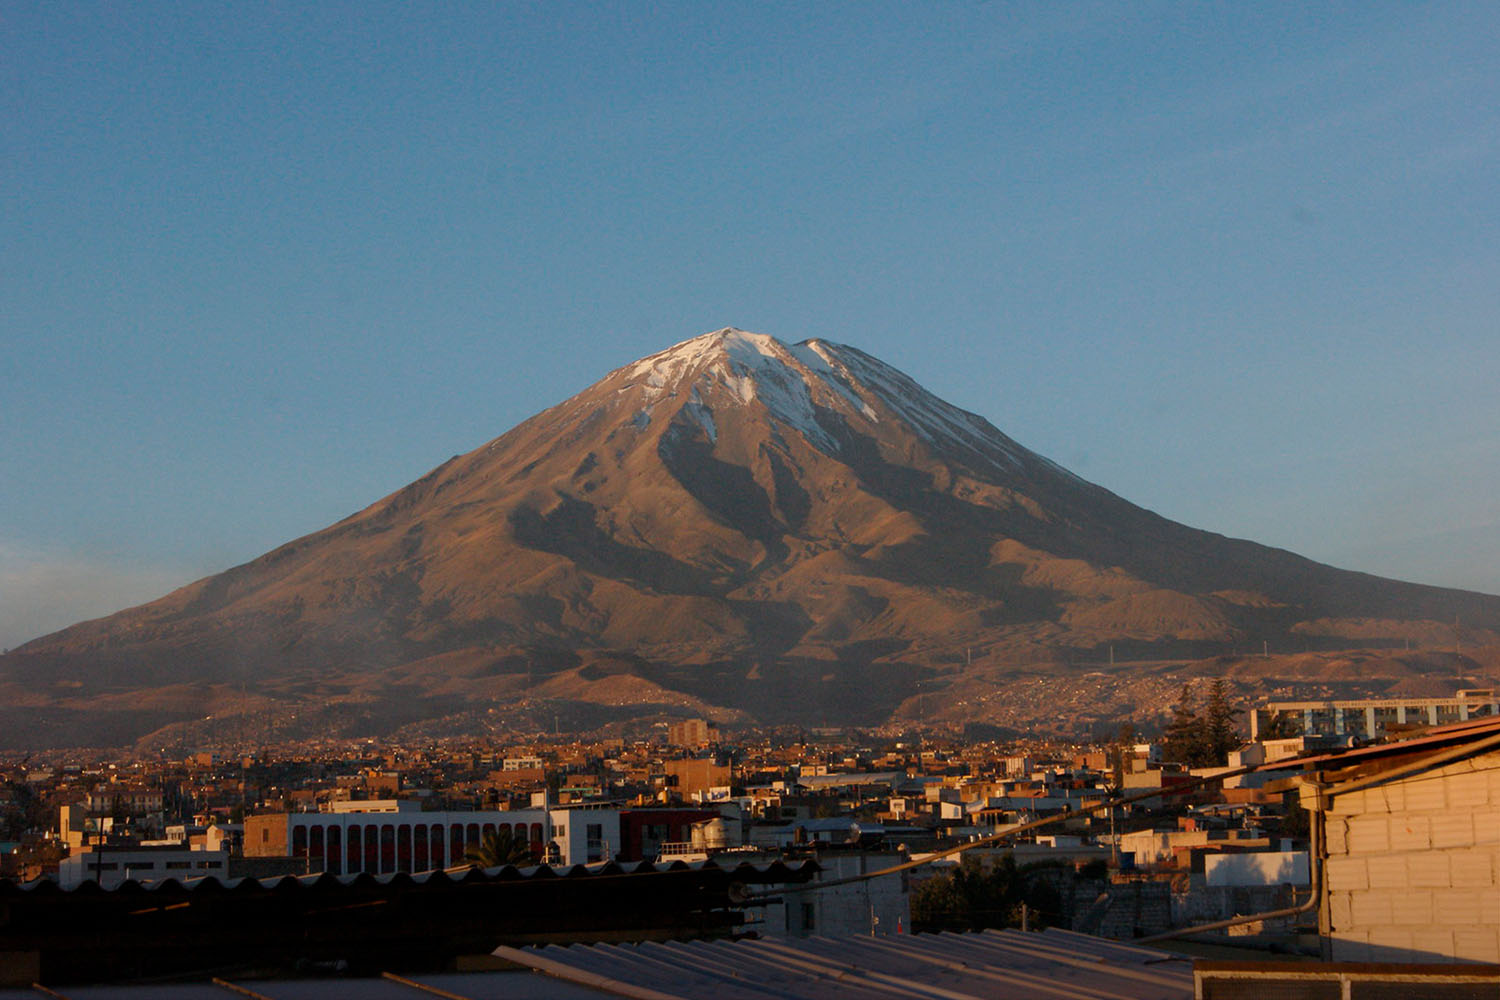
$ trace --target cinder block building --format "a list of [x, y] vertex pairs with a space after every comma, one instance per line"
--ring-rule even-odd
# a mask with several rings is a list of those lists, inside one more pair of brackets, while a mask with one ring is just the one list
[[1339, 769], [1321, 772], [1325, 868], [1319, 917], [1327, 956], [1335, 961], [1424, 963], [1450, 961], [1500, 963], [1500, 757], [1500, 720], [1490, 718], [1437, 730], [1417, 739], [1363, 748], [1330, 760]]

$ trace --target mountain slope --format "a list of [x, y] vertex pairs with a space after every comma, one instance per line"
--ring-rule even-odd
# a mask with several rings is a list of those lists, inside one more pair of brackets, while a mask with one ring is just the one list
[[900, 372], [853, 348], [815, 339], [796, 345], [726, 328], [616, 370], [592, 387], [337, 524], [143, 606], [41, 638], [0, 659], [0, 690], [14, 707], [17, 740], [124, 740], [210, 712], [255, 716], [267, 728], [297, 710], [308, 725], [379, 729], [471, 712], [476, 705], [593, 704], [579, 720], [658, 710], [711, 711], [736, 719], [876, 722], [906, 708], [925, 677], [931, 691], [1011, 667], [1061, 669], [1117, 651], [1131, 658], [1206, 656], [1247, 648], [1498, 641], [1500, 598], [1388, 581], [1322, 566], [1293, 554], [1188, 528], [1136, 507], [1020, 446], [984, 420], [941, 401]]

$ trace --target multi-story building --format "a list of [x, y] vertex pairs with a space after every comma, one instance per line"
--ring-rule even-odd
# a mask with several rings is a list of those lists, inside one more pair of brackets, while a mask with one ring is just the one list
[[334, 811], [311, 813], [273, 813], [246, 817], [244, 851], [245, 857], [289, 857], [306, 859], [308, 871], [326, 871], [334, 874], [416, 872], [463, 865], [465, 853], [481, 843], [486, 834], [506, 830], [516, 842], [529, 845], [534, 862], [552, 861], [568, 865], [608, 860], [621, 844], [619, 810], [611, 808], [541, 808], [510, 810], [422, 812], [417, 803], [404, 800], [333, 803]]
[[1384, 736], [1392, 726], [1434, 726], [1450, 724], [1484, 716], [1500, 715], [1500, 696], [1495, 689], [1467, 689], [1458, 691], [1453, 698], [1414, 698], [1279, 702], [1270, 702], [1255, 708], [1251, 714], [1251, 740], [1259, 740], [1314, 735], [1334, 736], [1360, 740], [1371, 740]]
[[694, 749], [705, 747], [719, 739], [720, 735], [719, 730], [703, 719], [690, 719], [679, 722], [671, 723], [668, 728], [668, 741], [669, 745]]

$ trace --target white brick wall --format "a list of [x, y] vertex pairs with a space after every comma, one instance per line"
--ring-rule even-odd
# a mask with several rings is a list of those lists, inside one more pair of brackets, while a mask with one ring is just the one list
[[1500, 751], [1412, 778], [1331, 798], [1326, 816], [1325, 843], [1328, 856], [1325, 876], [1333, 959], [1344, 961], [1500, 961]]

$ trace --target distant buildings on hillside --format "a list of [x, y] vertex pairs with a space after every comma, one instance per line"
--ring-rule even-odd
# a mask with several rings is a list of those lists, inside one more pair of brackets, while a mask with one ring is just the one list
[[1375, 740], [1402, 729], [1445, 725], [1482, 717], [1500, 715], [1500, 696], [1494, 688], [1460, 690], [1452, 698], [1411, 698], [1269, 702], [1253, 708], [1250, 717], [1252, 741], [1309, 735], [1335, 736], [1357, 741]]

